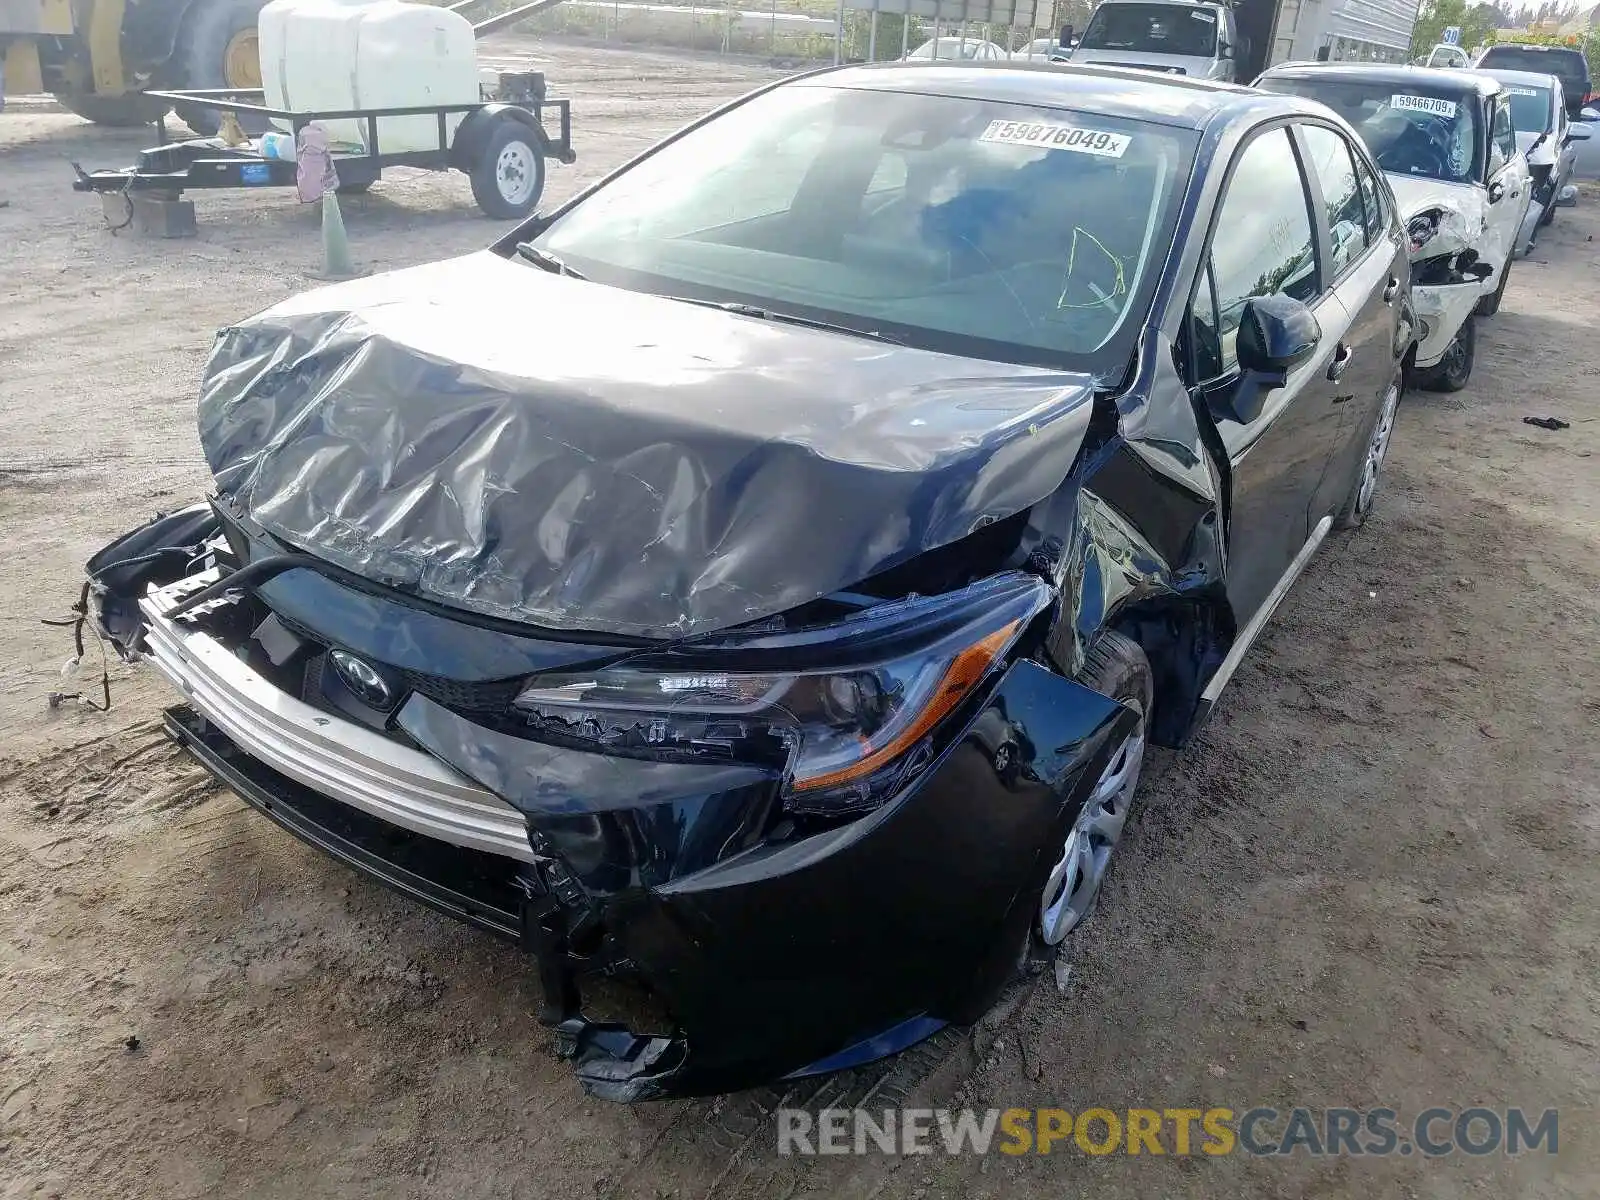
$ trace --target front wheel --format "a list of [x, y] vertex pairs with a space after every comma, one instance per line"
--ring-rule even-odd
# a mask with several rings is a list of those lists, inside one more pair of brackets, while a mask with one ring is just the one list
[[1456, 392], [1465, 387], [1470, 378], [1475, 358], [1475, 316], [1469, 314], [1439, 362], [1435, 366], [1415, 371], [1415, 385], [1424, 390], [1439, 392]]
[[1512, 268], [1512, 256], [1508, 254], [1496, 290], [1491, 295], [1480, 298], [1474, 310], [1477, 315], [1485, 317], [1492, 317], [1499, 311]]
[[1088, 650], [1078, 682], [1132, 708], [1140, 717], [1137, 726], [1112, 750], [1087, 799], [1073, 821], [1043, 890], [1033, 938], [1037, 949], [1048, 955], [1091, 914], [1133, 803], [1145, 757], [1153, 698], [1153, 677], [1147, 657], [1139, 644], [1113, 630], [1102, 631]]
[[545, 166], [540, 140], [534, 131], [520, 121], [508, 118], [500, 121], [487, 140], [479, 160], [470, 173], [472, 189], [479, 207], [491, 218], [503, 220], [520, 220], [532, 212], [541, 198], [545, 180]]

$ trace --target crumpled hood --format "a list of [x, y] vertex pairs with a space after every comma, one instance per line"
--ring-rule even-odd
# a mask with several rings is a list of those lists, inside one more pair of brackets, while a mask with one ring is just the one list
[[1092, 385], [1086, 376], [945, 355], [774, 323], [560, 277], [486, 252], [309, 292], [219, 333], [198, 406], [200, 439], [223, 501], [279, 537], [340, 567], [465, 609], [548, 628], [651, 637], [689, 636], [770, 615], [825, 595], [1032, 505], [1059, 487], [1074, 461], [1089, 420]]
[[1398, 201], [1403, 225], [1409, 229], [1413, 218], [1430, 215], [1435, 228], [1433, 236], [1411, 255], [1414, 260], [1479, 247], [1484, 233], [1486, 197], [1480, 189], [1471, 185], [1445, 183], [1437, 180], [1385, 172]]

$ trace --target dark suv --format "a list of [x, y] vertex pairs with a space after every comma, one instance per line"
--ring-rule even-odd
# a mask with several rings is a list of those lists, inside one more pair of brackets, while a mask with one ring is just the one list
[[1582, 110], [1591, 98], [1591, 83], [1589, 67], [1583, 52], [1576, 47], [1526, 44], [1503, 44], [1487, 47], [1474, 65], [1481, 69], [1524, 71], [1555, 75], [1561, 80], [1569, 118], [1578, 120]]

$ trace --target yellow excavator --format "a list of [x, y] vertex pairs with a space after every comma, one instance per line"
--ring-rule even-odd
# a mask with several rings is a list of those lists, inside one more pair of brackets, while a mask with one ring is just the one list
[[[262, 86], [256, 17], [265, 0], [0, 0], [0, 95], [52, 93], [64, 107], [92, 121], [112, 126], [133, 126], [154, 121], [164, 107], [142, 93], [149, 88], [182, 89], [255, 88]], [[183, 106], [175, 114], [200, 135], [216, 134], [221, 114], [198, 106]]]

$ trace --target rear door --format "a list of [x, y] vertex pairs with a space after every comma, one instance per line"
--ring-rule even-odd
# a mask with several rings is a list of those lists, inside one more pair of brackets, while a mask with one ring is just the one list
[[1328, 233], [1325, 282], [1351, 318], [1329, 367], [1334, 396], [1324, 414], [1336, 426], [1329, 435], [1334, 447], [1323, 478], [1313, 496], [1307, 518], [1312, 525], [1344, 503], [1359, 453], [1365, 453], [1367, 432], [1396, 376], [1395, 340], [1399, 307], [1409, 268], [1406, 251], [1362, 143], [1353, 143], [1332, 126], [1310, 122], [1295, 127]]
[[[1336, 350], [1352, 322], [1331, 288], [1324, 288], [1320, 259], [1324, 242], [1302, 168], [1300, 152], [1286, 124], [1258, 130], [1236, 153], [1214, 216], [1207, 254], [1191, 300], [1185, 336], [1190, 383], [1211, 413], [1228, 453], [1232, 476], [1227, 552], [1227, 592], [1241, 624], [1261, 605], [1308, 537], [1308, 514], [1339, 436], [1340, 415], [1335, 409], [1336, 384], [1329, 378]], [[1245, 424], [1229, 415], [1229, 400], [1237, 391], [1241, 375], [1235, 348], [1242, 309], [1249, 298], [1282, 293], [1309, 305], [1324, 334], [1314, 356], [1291, 374], [1285, 386], [1268, 393], [1261, 413]]]

